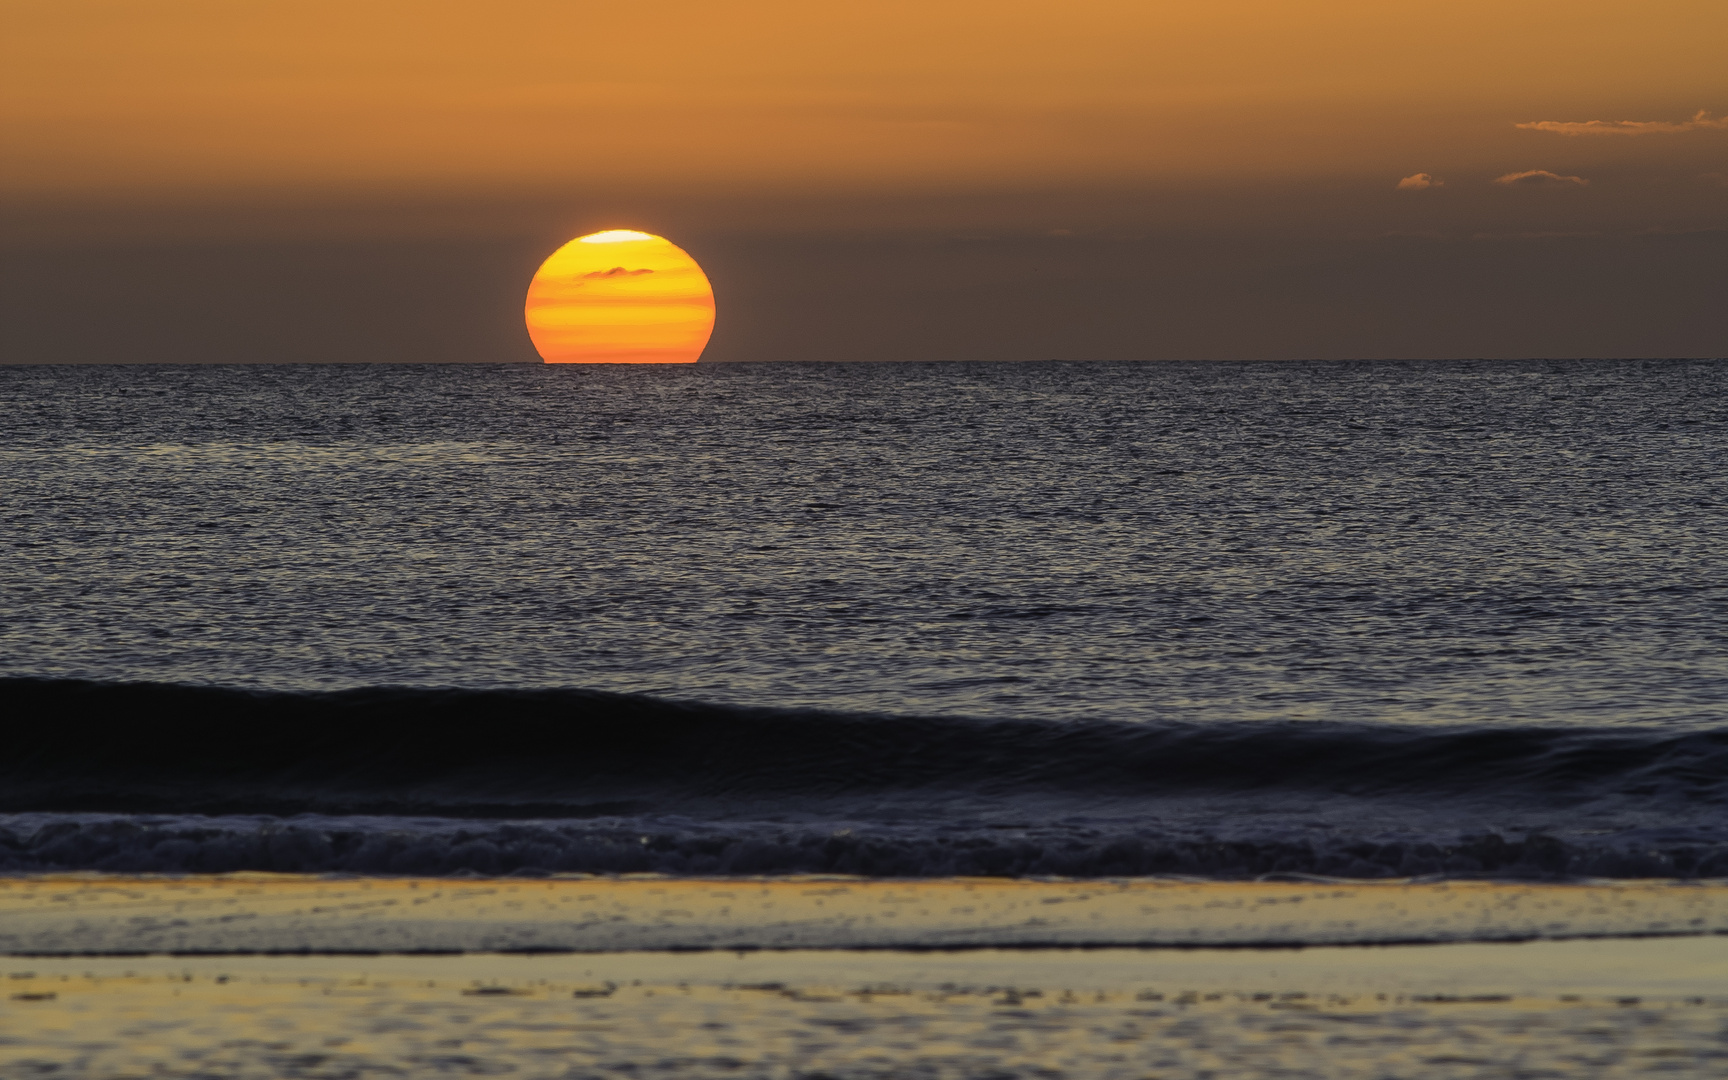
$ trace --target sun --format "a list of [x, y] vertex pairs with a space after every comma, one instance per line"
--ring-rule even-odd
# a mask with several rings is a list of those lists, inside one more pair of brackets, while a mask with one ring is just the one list
[[664, 238], [633, 230], [609, 230], [580, 237], [563, 245], [542, 263], [529, 286], [524, 313], [530, 339], [546, 363], [696, 363], [711, 336], [715, 317], [714, 295], [708, 279], [694, 259]]

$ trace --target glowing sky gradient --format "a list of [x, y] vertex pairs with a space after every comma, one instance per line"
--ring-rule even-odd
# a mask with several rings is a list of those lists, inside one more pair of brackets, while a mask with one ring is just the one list
[[1709, 135], [1690, 118], [1728, 111], [1722, 60], [1728, 9], [1720, 0], [1456, 0], [1448, 4], [1389, 5], [1379, 0], [1140, 0], [1076, 0], [1057, 6], [1029, 0], [887, 0], [867, 5], [812, 5], [800, 0], [745, 0], [737, 4], [573, 5], [562, 0], [502, 0], [494, 5], [193, 0], [15, 0], [0, 47], [0, 129], [7, 149], [0, 190], [99, 193], [308, 185], [329, 190], [384, 184], [450, 189], [564, 182], [689, 187], [859, 188], [1335, 176], [1573, 168], [1560, 138], [1544, 143], [1538, 130], [1673, 130], [1676, 144]]
[[511, 0], [478, 5], [380, 0], [7, 0], [0, 55], [0, 362], [434, 362], [534, 362], [519, 314], [524, 285], [547, 254], [573, 237], [623, 226], [678, 239], [723, 289], [726, 313], [701, 357], [719, 361], [1294, 359], [1724, 355], [1728, 331], [1720, 298], [1728, 281], [1728, 4], [1720, 0], [1473, 0], [1399, 5], [1377, 0], [886, 0], [864, 5], [813, 5], [804, 0], [662, 0], [652, 6]]
[[582, 236], [562, 246], [541, 265], [530, 285], [523, 315], [536, 351], [548, 363], [696, 363], [711, 336], [716, 314], [712, 289], [702, 269], [686, 252], [662, 238], [633, 230], [609, 230]]

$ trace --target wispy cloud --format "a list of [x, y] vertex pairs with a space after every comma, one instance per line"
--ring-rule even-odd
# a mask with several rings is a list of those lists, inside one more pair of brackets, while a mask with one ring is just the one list
[[1598, 232], [1538, 231], [1534, 232], [1478, 232], [1471, 235], [1470, 239], [1474, 241], [1537, 241], [1583, 239], [1594, 238], [1603, 235]]
[[1587, 186], [1590, 181], [1582, 177], [1562, 175], [1546, 170], [1531, 170], [1521, 172], [1509, 173], [1495, 179], [1493, 183], [1509, 186]]
[[603, 271], [597, 271], [584, 274], [584, 278], [604, 278], [650, 274], [655, 272], [651, 269], [644, 269], [628, 270], [622, 266]]
[[1444, 186], [1444, 182], [1427, 173], [1417, 173], [1399, 180], [1395, 190], [1406, 191], [1424, 190], [1433, 187]]
[[1707, 130], [1728, 131], [1728, 117], [1714, 118], [1705, 110], [1701, 110], [1689, 120], [1681, 122], [1657, 121], [1540, 121], [1515, 124], [1518, 129], [1540, 131], [1570, 136], [1671, 134]]

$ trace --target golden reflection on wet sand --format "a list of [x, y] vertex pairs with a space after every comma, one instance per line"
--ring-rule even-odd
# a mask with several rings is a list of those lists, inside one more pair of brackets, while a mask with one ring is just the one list
[[[693, 1077], [1276, 1077], [1709, 1075], [1728, 1066], [1728, 888], [1721, 884], [1235, 883], [1166, 881], [507, 879], [346, 879], [270, 875], [146, 878], [69, 875], [0, 879], [0, 1076], [321, 1078], [402, 1075]], [[1450, 944], [1333, 947], [1315, 943], [1406, 941], [1421, 935]], [[1151, 941], [1177, 948], [1050, 947]], [[1308, 948], [1243, 947], [1306, 941]]]
[[[974, 1077], [1303, 1077], [1708, 1074], [1728, 1063], [1728, 994], [1722, 993], [1728, 938], [1291, 950], [982, 950], [957, 953], [735, 952], [515, 956], [102, 958], [9, 960], [0, 1076], [319, 1077], [387, 1075]], [[1661, 974], [1640, 994], [1602, 992], [1629, 963]]]
[[822, 948], [1029, 945], [1312, 945], [1710, 933], [1728, 931], [1728, 886], [1721, 883], [1619, 882], [1586, 884], [1242, 882], [1198, 882], [1165, 880], [1049, 881], [986, 879], [883, 880], [808, 878], [723, 879], [611, 878], [494, 879], [400, 878], [344, 879], [297, 875], [236, 874], [199, 877], [38, 876], [0, 879], [0, 953], [488, 950], [598, 950], [690, 948]]

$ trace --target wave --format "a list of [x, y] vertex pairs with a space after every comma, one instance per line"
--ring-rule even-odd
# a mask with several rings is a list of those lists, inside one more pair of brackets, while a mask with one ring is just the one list
[[468, 816], [594, 816], [678, 796], [712, 799], [825, 798], [947, 787], [997, 797], [1036, 792], [1112, 797], [1199, 791], [1251, 792], [1287, 789], [1359, 796], [1511, 791], [1547, 801], [1611, 794], [1717, 805], [1728, 803], [1728, 730], [1687, 732], [1518, 726], [1424, 727], [1303, 722], [1221, 725], [970, 720], [737, 708], [578, 690], [456, 690], [381, 688], [312, 693], [62, 680], [0, 679], [0, 700], [15, 721], [0, 751], [0, 811], [81, 810], [229, 813], [414, 813]]
[[1305, 722], [1218, 725], [977, 720], [741, 708], [575, 690], [364, 689], [316, 693], [38, 679], [0, 680], [0, 703], [14, 720], [0, 759], [0, 868], [403, 873], [617, 872], [1064, 875], [1192, 874], [1224, 878], [1293, 872], [1358, 877], [1460, 874], [1539, 877], [1728, 875], [1728, 732], [1505, 725], [1441, 727]]
[[1222, 836], [1146, 823], [1025, 826], [964, 822], [937, 829], [878, 823], [703, 822], [632, 817], [579, 821], [498, 821], [302, 816], [292, 818], [175, 816], [13, 815], [0, 818], [0, 872], [228, 873], [242, 871], [408, 875], [661, 874], [680, 877], [833, 874], [873, 877], [1034, 877], [1101, 878], [1175, 876], [1230, 880], [1317, 876], [1358, 879], [1429, 877], [1530, 881], [1595, 879], [1728, 878], [1728, 844], [1722, 836], [1675, 830], [1568, 839], [1540, 833], [1506, 836], [1493, 832], [1448, 835], [1444, 825], [1417, 836], [1404, 831], [1282, 830], [1283, 836]]

